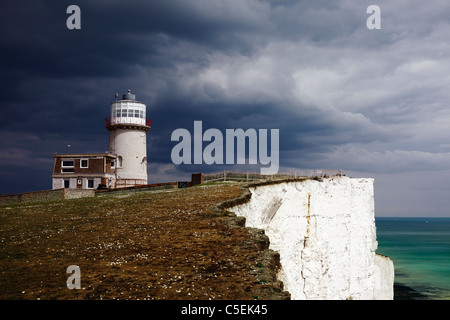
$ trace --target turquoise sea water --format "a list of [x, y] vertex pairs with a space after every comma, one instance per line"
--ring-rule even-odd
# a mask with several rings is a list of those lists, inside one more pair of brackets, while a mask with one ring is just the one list
[[395, 271], [395, 283], [412, 288], [425, 296], [428, 299], [450, 300], [450, 218], [381, 218], [377, 217], [376, 220], [378, 247], [377, 253], [388, 256], [393, 260]]

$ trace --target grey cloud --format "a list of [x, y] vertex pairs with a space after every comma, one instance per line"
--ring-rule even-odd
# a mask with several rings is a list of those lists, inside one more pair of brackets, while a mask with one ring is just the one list
[[[445, 1], [376, 1], [382, 10], [382, 30], [370, 31], [365, 27], [368, 3], [350, 0], [332, 1], [218, 1], [201, 0], [181, 1], [76, 1], [82, 11], [82, 30], [72, 32], [65, 28], [67, 1], [30, 1], [25, 4], [7, 0], [0, 15], [0, 32], [2, 36], [0, 74], [3, 92], [0, 110], [2, 117], [2, 135], [0, 164], [11, 169], [0, 171], [6, 182], [14, 181], [26, 171], [22, 169], [37, 155], [40, 172], [27, 171], [27, 175], [38, 177], [42, 181], [31, 184], [36, 188], [48, 188], [52, 152], [64, 152], [69, 142], [80, 152], [105, 151], [108, 135], [102, 119], [109, 114], [109, 104], [116, 92], [120, 94], [130, 88], [148, 107], [148, 116], [154, 120], [149, 135], [149, 174], [156, 179], [180, 178], [194, 170], [221, 170], [221, 167], [172, 166], [170, 133], [177, 128], [191, 128], [194, 120], [202, 120], [205, 126], [224, 130], [228, 128], [280, 128], [280, 165], [285, 169], [328, 167], [377, 174], [385, 186], [393, 174], [428, 169], [445, 172], [448, 155], [448, 90], [450, 62], [448, 38], [450, 7]], [[16, 183], [15, 190], [27, 188]], [[7, 193], [9, 189], [4, 187], [0, 192]]]

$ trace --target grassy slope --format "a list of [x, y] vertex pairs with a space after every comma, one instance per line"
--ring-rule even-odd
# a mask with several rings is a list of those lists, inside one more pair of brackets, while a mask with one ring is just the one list
[[[241, 196], [242, 189], [235, 185], [213, 185], [171, 191], [147, 192], [41, 203], [0, 206], [0, 299], [256, 299], [282, 299], [288, 297], [280, 288], [280, 283], [275, 280], [276, 262], [264, 242], [264, 236], [254, 230], [236, 226], [233, 222], [233, 217], [222, 211], [213, 211], [217, 203]], [[70, 265], [78, 265], [81, 270], [81, 290], [69, 290], [66, 286], [67, 275], [66, 268]]]

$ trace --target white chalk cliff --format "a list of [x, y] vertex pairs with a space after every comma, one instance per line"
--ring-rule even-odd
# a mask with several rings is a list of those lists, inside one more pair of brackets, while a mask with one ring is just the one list
[[246, 226], [263, 229], [270, 240], [270, 248], [280, 253], [281, 267], [277, 278], [284, 282], [284, 289], [290, 292], [291, 298], [296, 300], [313, 299], [393, 299], [394, 265], [389, 258], [376, 254], [377, 244], [374, 214], [374, 196], [373, 179], [358, 179], [340, 176], [317, 180], [311, 179], [250, 187], [251, 197], [250, 202], [228, 209], [246, 218]]

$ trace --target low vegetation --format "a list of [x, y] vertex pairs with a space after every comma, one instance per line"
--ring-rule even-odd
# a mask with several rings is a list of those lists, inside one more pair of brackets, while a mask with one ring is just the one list
[[[275, 253], [267, 249], [267, 239], [260, 231], [242, 227], [239, 219], [229, 212], [215, 209], [217, 204], [240, 196], [243, 190], [238, 184], [214, 185], [175, 190], [117, 194], [100, 197], [26, 204], [4, 205], [0, 207], [0, 299], [237, 299], [285, 299], [289, 297], [275, 277], [278, 265]], [[81, 271], [81, 289], [68, 290], [66, 283], [69, 276], [65, 271], [69, 265], [78, 265]]]

